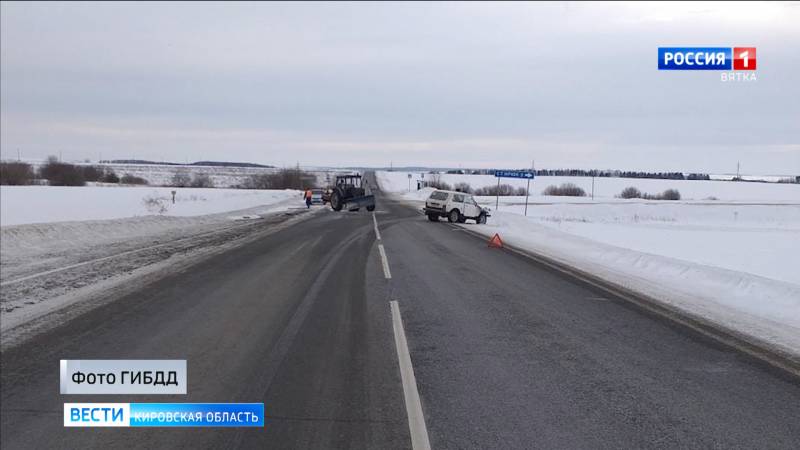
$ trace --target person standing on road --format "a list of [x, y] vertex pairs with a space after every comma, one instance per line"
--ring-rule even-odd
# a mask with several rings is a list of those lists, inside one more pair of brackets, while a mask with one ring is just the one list
[[312, 203], [312, 192], [310, 188], [307, 188], [304, 194], [305, 202], [307, 206], [309, 209]]

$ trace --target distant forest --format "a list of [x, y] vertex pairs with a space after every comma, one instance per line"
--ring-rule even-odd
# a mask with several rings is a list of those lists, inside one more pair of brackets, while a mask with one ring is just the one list
[[[702, 173], [693, 173], [685, 174], [681, 172], [656, 172], [634, 171], [606, 170], [562, 169], [537, 169], [533, 171], [536, 176], [570, 176], [603, 177], [640, 178], [665, 179], [678, 180], [710, 180], [710, 175]], [[455, 170], [448, 170], [444, 173], [455, 174], [483, 174], [494, 175], [496, 169], [464, 170], [459, 169]], [[530, 171], [531, 170], [530, 169], [513, 169], [518, 170]]]
[[144, 160], [101, 160], [100, 163], [115, 164], [127, 164], [150, 165], [188, 166], [199, 166], [222, 167], [240, 167], [263, 168], [274, 168], [275, 166], [257, 164], [253, 163], [234, 162], [216, 161], [201, 161], [185, 164], [181, 163], [163, 162], [159, 162]]

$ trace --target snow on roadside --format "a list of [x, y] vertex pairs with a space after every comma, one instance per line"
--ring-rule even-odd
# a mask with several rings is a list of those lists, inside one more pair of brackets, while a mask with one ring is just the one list
[[[300, 204], [300, 192], [292, 190], [254, 190], [195, 188], [131, 187], [109, 187], [1, 186], [0, 191], [0, 226], [73, 221], [104, 220], [153, 215], [185, 217], [212, 214], [239, 210], [293, 200]], [[173, 205], [171, 193], [176, 190], [175, 202]]]
[[[226, 220], [223, 215], [215, 215], [187, 218], [155, 217], [155, 219], [180, 220], [182, 226], [171, 229], [155, 227], [155, 232], [138, 236], [100, 242], [83, 241], [73, 249], [58, 249], [46, 246], [47, 254], [27, 254], [21, 249], [23, 263], [19, 264], [7, 255], [4, 238], [0, 298], [0, 349], [4, 350], [28, 338], [101, 305], [113, 301], [145, 284], [186, 269], [206, 257], [275, 232], [323, 210], [315, 208], [307, 210], [303, 206], [278, 214], [261, 216], [257, 219], [234, 221]], [[154, 217], [97, 221], [25, 225], [10, 228], [23, 228], [41, 226], [84, 225], [109, 221], [124, 229], [124, 221], [151, 221]], [[60, 240], [68, 247], [73, 244]]]
[[[45, 187], [35, 186], [15, 187], [3, 186], [0, 190], [2, 194], [2, 211], [3, 225], [0, 229], [0, 260], [3, 269], [0, 279], [4, 281], [36, 271], [41, 271], [93, 256], [101, 256], [220, 229], [241, 221], [255, 220], [294, 208], [304, 207], [299, 191], [244, 191], [221, 189], [177, 189], [176, 204], [171, 204], [170, 188], [112, 187]], [[155, 198], [168, 205], [162, 213], [148, 213], [144, 199]]]
[[[2, 216], [0, 258], [3, 267], [2, 280], [55, 264], [63, 264], [89, 251], [110, 252], [142, 242], [162, 241], [224, 226], [238, 220], [250, 220], [303, 205], [299, 191], [271, 191], [220, 189], [177, 189], [176, 204], [171, 204], [171, 188], [4, 186], [0, 189], [2, 200]], [[150, 211], [144, 199], [155, 199], [159, 211]]]
[[[507, 244], [540, 254], [585, 271], [683, 310], [766, 341], [800, 356], [800, 273], [796, 269], [796, 256], [800, 251], [800, 186], [793, 185], [719, 182], [652, 180], [674, 183], [679, 190], [692, 192], [698, 200], [667, 202], [615, 199], [610, 197], [576, 198], [533, 196], [527, 217], [522, 216], [524, 197], [503, 197], [498, 211], [494, 211], [486, 226], [462, 225], [488, 237], [498, 232]], [[407, 193], [407, 174], [381, 172], [376, 175], [383, 190], [400, 194], [402, 198], [417, 205], [428, 196], [423, 192]], [[495, 198], [479, 197], [478, 201], [495, 210]], [[640, 186], [640, 180], [618, 179], [617, 184]], [[723, 199], [725, 203], [704, 200], [708, 195]], [[474, 175], [455, 175], [459, 181]], [[442, 174], [442, 181], [454, 183]]]
[[[85, 309], [85, 300], [98, 297], [88, 303], [104, 302], [108, 292], [120, 290], [143, 277], [157, 277], [196, 261], [201, 256], [276, 230], [324, 209], [306, 210], [299, 191], [234, 191], [207, 189], [185, 189], [186, 197], [177, 199], [171, 214], [152, 214], [91, 220], [60, 221], [74, 214], [59, 199], [77, 208], [80, 217], [124, 216], [137, 207], [143, 195], [163, 195], [151, 188], [73, 188], [19, 191], [6, 198], [3, 186], [3, 215], [5, 220], [7, 208], [15, 221], [41, 216], [45, 222], [0, 226], [0, 275], [1, 347], [17, 339], [9, 336], [9, 329], [20, 326], [22, 335], [29, 335], [28, 322], [41, 319], [48, 323], [63, 317], [62, 310], [69, 310], [69, 314]], [[22, 193], [45, 210], [26, 211], [19, 207], [11, 209], [5, 199]], [[82, 208], [81, 192], [92, 202], [92, 208]]]
[[485, 226], [470, 226], [471, 230], [487, 236], [499, 233], [505, 242], [520, 249], [532, 251], [585, 271], [632, 290], [642, 292], [662, 302], [752, 335], [800, 355], [800, 285], [743, 272], [691, 262], [686, 260], [632, 250], [545, 227], [517, 214], [500, 212]]
[[[684, 200], [774, 204], [791, 203], [800, 203], [800, 184], [794, 184], [734, 182], [726, 181], [642, 179], [597, 177], [594, 180], [595, 199], [615, 201], [615, 196], [625, 188], [631, 186], [636, 187], [643, 192], [654, 194], [660, 193], [667, 189], [678, 189]], [[557, 198], [540, 195], [547, 186], [571, 183], [583, 188], [587, 195], [592, 192], [592, 177], [542, 176], [532, 181], [530, 189], [531, 201], [538, 202], [546, 202], [556, 200], [560, 202], [582, 203], [591, 202], [590, 198]], [[409, 180], [409, 172], [397, 172], [377, 171], [376, 177], [383, 190], [390, 192], [408, 192]], [[496, 185], [498, 179], [492, 175], [439, 174], [440, 180], [451, 185], [461, 182], [467, 183], [474, 189]], [[412, 191], [416, 188], [416, 180], [431, 180], [435, 175], [410, 172]], [[519, 187], [526, 187], [526, 180], [503, 178], [501, 183]]]
[[[528, 205], [528, 220], [536, 224], [591, 240], [640, 252], [666, 256], [691, 262], [739, 271], [800, 285], [800, 271], [796, 270], [795, 262], [800, 250], [800, 205], [704, 204], [673, 202], [626, 202], [591, 204], [558, 204]], [[523, 214], [525, 206], [501, 204], [499, 213]], [[494, 198], [479, 197], [478, 201], [494, 209]]]

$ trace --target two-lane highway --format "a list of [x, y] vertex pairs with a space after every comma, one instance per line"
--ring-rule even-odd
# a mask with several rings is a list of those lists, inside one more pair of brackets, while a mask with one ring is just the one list
[[[247, 245], [213, 256], [64, 324], [2, 354], [2, 448], [411, 448], [413, 427], [408, 426], [414, 409], [398, 356], [398, 335], [390, 304], [397, 301], [427, 436], [432, 448], [796, 448], [800, 438], [800, 383], [740, 354], [513, 253], [487, 248], [484, 242], [444, 222], [431, 224], [418, 212], [379, 193], [376, 214], [326, 211]], [[264, 402], [267, 422], [264, 429], [65, 429], [61, 422], [63, 402]], [[59, 359], [187, 359], [189, 390], [186, 396], [67, 396], [58, 394]]]

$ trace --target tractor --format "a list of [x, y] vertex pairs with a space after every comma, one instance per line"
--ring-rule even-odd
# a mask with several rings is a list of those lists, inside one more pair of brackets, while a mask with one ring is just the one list
[[351, 211], [357, 211], [363, 206], [369, 211], [375, 210], [375, 202], [374, 195], [365, 193], [365, 183], [360, 174], [354, 175], [337, 175], [335, 181], [335, 185], [330, 196], [330, 203], [333, 210], [339, 211], [345, 208]]

